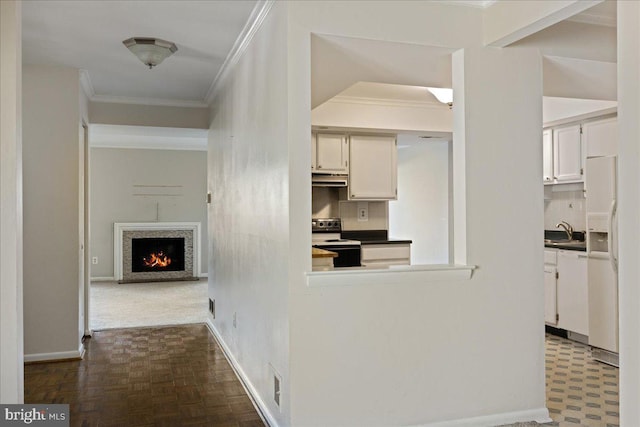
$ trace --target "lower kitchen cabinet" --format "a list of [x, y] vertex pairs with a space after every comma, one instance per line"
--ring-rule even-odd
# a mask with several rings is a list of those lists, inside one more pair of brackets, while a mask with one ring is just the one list
[[557, 326], [557, 317], [558, 313], [557, 308], [557, 271], [555, 265], [544, 265], [544, 283], [545, 305], [545, 323], [553, 326]]
[[[565, 250], [545, 250], [545, 284], [545, 322], [553, 326], [587, 336], [589, 335], [588, 304], [587, 259], [586, 252]], [[551, 256], [554, 252], [557, 257]]]
[[361, 265], [372, 267], [378, 266], [382, 267], [390, 265], [410, 265], [410, 243], [404, 243], [402, 244], [363, 244], [361, 250]]

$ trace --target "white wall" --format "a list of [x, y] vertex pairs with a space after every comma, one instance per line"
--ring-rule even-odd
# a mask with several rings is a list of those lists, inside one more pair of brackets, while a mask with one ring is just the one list
[[[206, 184], [207, 176], [207, 153], [199, 151], [153, 150], [137, 149], [91, 148], [91, 155], [91, 249], [90, 257], [98, 257], [98, 265], [92, 265], [92, 278], [114, 278], [113, 251], [113, 222], [200, 222], [203, 242], [207, 232]], [[202, 271], [206, 274], [208, 254], [206, 245], [202, 245]], [[139, 185], [152, 186], [173, 186], [171, 187], [134, 187]]]
[[[212, 120], [210, 129], [208, 167], [208, 189], [213, 194], [209, 212], [209, 297], [215, 300], [216, 316], [209, 319], [214, 331], [239, 368], [253, 393], [263, 404], [271, 422], [283, 426], [290, 425], [289, 392], [289, 300], [288, 296], [289, 272], [288, 252], [290, 211], [289, 204], [289, 160], [287, 130], [288, 113], [287, 104], [287, 2], [275, 2], [269, 14], [228, 77], [218, 86], [212, 108]], [[273, 401], [273, 367], [282, 377], [281, 412]], [[309, 227], [310, 198], [306, 218]], [[308, 131], [305, 142], [310, 143]]]
[[640, 344], [640, 266], [638, 262], [640, 258], [640, 197], [638, 191], [640, 180], [640, 125], [638, 119], [640, 114], [640, 2], [617, 2], [618, 12], [618, 113], [619, 135], [618, 177], [619, 257], [620, 357], [620, 425], [629, 426], [640, 425]]
[[[359, 2], [292, 2], [289, 45], [290, 65], [289, 92], [290, 156], [297, 164], [290, 165], [291, 198], [291, 221], [289, 255], [291, 272], [291, 416], [293, 425], [422, 425], [432, 422], [486, 416], [485, 425], [510, 422], [509, 417], [545, 417], [543, 335], [542, 254], [539, 242], [543, 221], [543, 198], [541, 186], [542, 68], [540, 55], [534, 52], [475, 51], [462, 59], [462, 82], [454, 80], [454, 130], [458, 122], [458, 149], [466, 150], [466, 176], [461, 177], [465, 182], [467, 261], [480, 267], [469, 282], [404, 283], [398, 280], [383, 284], [307, 287], [304, 271], [310, 271], [308, 219], [310, 215], [308, 164], [310, 160], [309, 127], [310, 85], [309, 81], [310, 35], [316, 33], [454, 47], [478, 46], [482, 38], [481, 11], [429, 2], [371, 2], [364, 9]], [[494, 238], [505, 233], [518, 235], [513, 245], [504, 245]], [[513, 158], [524, 158], [527, 162], [514, 162]]]
[[177, 107], [113, 103], [107, 102], [90, 102], [89, 107], [92, 123], [99, 124], [142, 126], [172, 127], [179, 128], [193, 128], [208, 129], [209, 108], [193, 107]]
[[0, 221], [0, 344], [0, 402], [17, 404], [24, 402], [23, 355], [23, 286], [22, 245], [23, 241], [22, 218], [22, 103], [21, 16], [21, 1], [1, 1], [0, 6], [0, 198], [1, 202]]
[[83, 220], [79, 194], [80, 188], [79, 182], [80, 172], [79, 128], [81, 124], [79, 74], [77, 69], [63, 67], [26, 65], [23, 74], [24, 222], [24, 303], [27, 308], [24, 314], [25, 354], [30, 357], [57, 358], [78, 356], [81, 345], [78, 328], [81, 304], [79, 287], [80, 257], [79, 231]]
[[522, 38], [548, 27], [585, 10], [602, 1], [603, 0], [560, 0], [556, 1], [536, 0], [530, 0], [525, 2], [519, 1], [496, 1], [484, 9], [484, 44], [499, 47], [506, 46]]
[[449, 264], [449, 143], [445, 141], [431, 141], [408, 135], [399, 135], [398, 164], [398, 200], [389, 202], [389, 237], [394, 238], [409, 239], [413, 241], [411, 248], [411, 264]]
[[563, 21], [518, 41], [510, 46], [515, 47], [533, 47], [541, 49], [543, 55], [557, 56], [609, 62], [616, 63], [616, 28], [602, 25], [595, 25], [569, 21]]

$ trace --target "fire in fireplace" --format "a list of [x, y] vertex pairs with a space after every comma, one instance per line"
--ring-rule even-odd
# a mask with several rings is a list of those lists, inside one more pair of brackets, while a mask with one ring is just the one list
[[183, 271], [185, 268], [185, 238], [132, 238], [132, 272], [174, 271]]

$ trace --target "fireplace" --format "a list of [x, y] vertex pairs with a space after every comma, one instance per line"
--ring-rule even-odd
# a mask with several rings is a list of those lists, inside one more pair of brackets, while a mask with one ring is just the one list
[[181, 271], [185, 269], [185, 257], [184, 238], [133, 238], [131, 256], [132, 272], [171, 271]]
[[121, 283], [184, 280], [196, 280], [200, 273], [199, 267], [200, 231], [200, 223], [114, 223], [114, 271], [116, 279]]

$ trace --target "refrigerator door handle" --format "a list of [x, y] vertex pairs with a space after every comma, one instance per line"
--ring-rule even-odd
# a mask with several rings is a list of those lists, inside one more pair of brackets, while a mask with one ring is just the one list
[[618, 261], [616, 251], [616, 242], [617, 236], [615, 236], [614, 222], [614, 218], [617, 212], [617, 201], [614, 199], [611, 204], [609, 215], [608, 234], [608, 249], [609, 257], [612, 267], [613, 271], [617, 273], [618, 269]]

